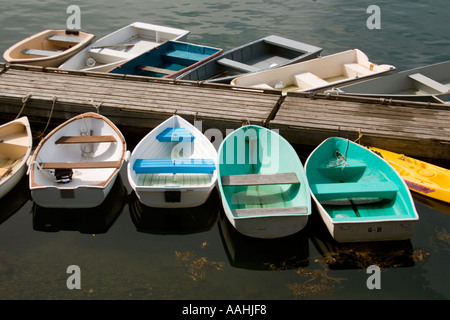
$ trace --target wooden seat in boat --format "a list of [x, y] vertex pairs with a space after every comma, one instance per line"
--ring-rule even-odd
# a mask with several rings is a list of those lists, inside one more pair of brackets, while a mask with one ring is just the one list
[[261, 174], [254, 174], [232, 175], [222, 176], [222, 186], [238, 186], [261, 185], [286, 184], [298, 184], [300, 183], [297, 176], [293, 171], [289, 173]]
[[95, 143], [116, 142], [116, 139], [111, 135], [107, 135], [103, 136], [64, 136], [60, 137], [56, 142], [55, 140], [55, 144], [63, 144], [84, 143]]

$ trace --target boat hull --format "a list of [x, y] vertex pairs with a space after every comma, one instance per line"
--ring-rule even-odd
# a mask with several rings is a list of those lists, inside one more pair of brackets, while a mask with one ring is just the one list
[[21, 118], [14, 120], [0, 126], [0, 162], [2, 165], [0, 168], [0, 198], [2, 198], [8, 193], [17, 185], [24, 175], [27, 169], [27, 162], [31, 154], [32, 146], [32, 135], [30, 125], [27, 117], [21, 117]]
[[308, 179], [310, 183], [312, 197], [323, 221], [334, 239], [339, 242], [353, 242], [403, 240], [410, 239], [414, 233], [416, 224], [419, 219], [412, 197], [406, 184], [397, 172], [385, 161], [369, 150], [357, 144], [342, 138], [329, 138], [317, 147], [308, 158], [305, 166]]
[[245, 87], [276, 90], [281, 90], [285, 95], [288, 92], [322, 92], [329, 88], [342, 86], [342, 85], [354, 82], [358, 82], [368, 78], [378, 76], [392, 72], [396, 68], [391, 65], [378, 65], [370, 61], [364, 53], [358, 49], [354, 49], [338, 53], [288, 65], [273, 69], [257, 72], [250, 74], [237, 77], [231, 81], [231, 85]]
[[181, 41], [187, 38], [190, 31], [140, 22], [134, 22], [96, 41], [59, 66], [60, 69], [68, 69], [89, 71], [102, 72], [106, 72], [127, 61], [169, 40], [177, 40]]
[[400, 154], [373, 147], [368, 148], [379, 155], [391, 164], [399, 173], [405, 181], [410, 190], [434, 199], [450, 203], [450, 170]]
[[[257, 126], [243, 126], [227, 136], [219, 148], [219, 173], [218, 184], [225, 214], [233, 227], [239, 232], [247, 236], [268, 239], [285, 237], [301, 231], [306, 225], [311, 211], [311, 201], [308, 184], [302, 165], [295, 151], [289, 143], [276, 132]], [[240, 180], [243, 178], [243, 183], [237, 182], [229, 183], [236, 178]], [[286, 180], [282, 177], [294, 177]]]
[[[217, 151], [209, 140], [205, 137], [201, 131], [179, 116], [174, 115], [149, 132], [136, 146], [132, 153], [127, 166], [127, 173], [129, 182], [140, 202], [146, 206], [160, 208], [186, 208], [199, 206], [206, 202], [216, 185], [217, 177], [216, 169], [208, 173], [196, 172], [180, 172], [176, 173], [164, 171], [159, 165], [153, 166], [153, 171], [148, 173], [143, 172], [138, 173], [135, 166], [138, 159], [147, 159], [151, 162], [160, 159], [170, 160], [177, 159], [209, 159], [216, 164], [217, 158]], [[192, 141], [175, 140], [159, 141], [158, 137], [169, 129], [183, 129], [192, 134]]]
[[235, 77], [251, 73], [255, 70], [259, 71], [282, 66], [307, 60], [318, 57], [323, 49], [317, 47], [274, 35], [271, 35], [251, 42], [230, 50], [180, 75], [176, 79], [196, 81], [202, 81], [216, 83], [225, 83], [229, 84]]
[[[20, 64], [33, 65], [47, 67], [57, 67], [71, 57], [90, 44], [94, 40], [94, 35], [82, 32], [79, 32], [78, 35], [66, 35], [66, 30], [45, 30], [19, 42], [6, 50], [3, 56], [8, 63], [15, 64]], [[48, 40], [52, 36], [72, 38], [79, 42], [72, 42]], [[29, 54], [23, 52], [29, 52], [28, 49], [37, 50]], [[52, 55], [49, 56], [41, 56], [42, 52]]]
[[[127, 153], [125, 140], [121, 132], [110, 120], [96, 113], [85, 113], [70, 119], [50, 132], [38, 145], [30, 163], [29, 184], [33, 201], [39, 206], [49, 208], [89, 208], [101, 205], [110, 191], [126, 158]], [[82, 139], [82, 142], [60, 142], [64, 137]], [[92, 141], [98, 137], [112, 137], [111, 141]], [[58, 170], [63, 170], [62, 177], [58, 177]]]

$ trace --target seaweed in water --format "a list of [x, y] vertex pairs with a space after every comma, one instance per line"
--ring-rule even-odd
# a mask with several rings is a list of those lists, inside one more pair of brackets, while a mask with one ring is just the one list
[[212, 262], [208, 261], [206, 257], [196, 258], [195, 254], [189, 251], [181, 252], [175, 251], [175, 256], [180, 263], [186, 268], [190, 278], [193, 280], [204, 280], [209, 272], [214, 269], [219, 271], [223, 269], [224, 265], [224, 262]]

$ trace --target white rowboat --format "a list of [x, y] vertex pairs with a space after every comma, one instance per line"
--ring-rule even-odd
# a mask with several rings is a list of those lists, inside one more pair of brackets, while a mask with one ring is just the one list
[[110, 120], [103, 116], [95, 113], [84, 113], [68, 120], [51, 131], [38, 145], [30, 163], [29, 172], [29, 184], [32, 198], [37, 205], [49, 208], [53, 207], [66, 208], [84, 208], [98, 206], [104, 201], [116, 179], [126, 157], [126, 142], [121, 132]]
[[106, 72], [123, 63], [136, 57], [168, 40], [184, 40], [190, 32], [186, 30], [138, 22], [134, 22], [98, 40], [58, 67], [61, 69], [70, 69], [87, 71]]

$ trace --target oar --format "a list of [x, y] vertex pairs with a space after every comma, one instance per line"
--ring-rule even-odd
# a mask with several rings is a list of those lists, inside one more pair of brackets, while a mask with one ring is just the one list
[[131, 47], [135, 45], [133, 44], [119, 44], [115, 45], [110, 45], [98, 46], [94, 46], [90, 48], [92, 49], [101, 49], [105, 48], [122, 47]]

